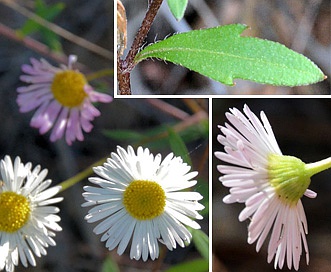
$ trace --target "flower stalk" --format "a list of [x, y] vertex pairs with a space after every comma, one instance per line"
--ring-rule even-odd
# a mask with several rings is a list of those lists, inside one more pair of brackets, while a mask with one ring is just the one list
[[88, 177], [89, 175], [93, 174], [93, 167], [95, 167], [99, 165], [104, 163], [106, 161], [107, 157], [104, 157], [101, 159], [89, 166], [85, 169], [74, 176], [60, 183], [59, 186], [61, 186], [61, 192], [71, 187], [77, 183]]
[[306, 169], [307, 173], [309, 173], [311, 177], [312, 176], [323, 171], [328, 169], [331, 168], [331, 157], [330, 157], [323, 160], [317, 162], [306, 164]]
[[90, 81], [98, 79], [109, 76], [113, 76], [114, 74], [114, 70], [112, 69], [110, 69], [106, 68], [108, 69], [99, 70], [99, 71], [88, 74], [86, 76], [87, 81], [91, 82]]

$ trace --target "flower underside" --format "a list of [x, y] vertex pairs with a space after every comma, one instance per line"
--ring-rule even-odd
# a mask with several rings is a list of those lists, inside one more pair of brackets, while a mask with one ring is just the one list
[[51, 90], [53, 94], [55, 99], [62, 105], [70, 108], [75, 107], [81, 105], [87, 95], [84, 88], [87, 82], [85, 76], [79, 72], [71, 70], [68, 70], [55, 74], [51, 87]]
[[286, 156], [275, 154], [270, 154], [268, 160], [268, 171], [269, 179], [271, 186], [275, 188], [275, 190], [279, 197], [284, 203], [289, 204], [296, 204], [306, 191], [310, 184], [310, 176], [306, 169], [306, 165], [299, 159], [295, 157], [291, 156]]
[[123, 203], [126, 209], [130, 215], [139, 220], [150, 220], [162, 214], [164, 210], [166, 197], [163, 189], [157, 182], [144, 180], [133, 180], [126, 189], [124, 193], [123, 199]]
[[13, 233], [15, 232], [25, 225], [29, 219], [31, 211], [30, 204], [28, 200], [25, 196], [18, 194], [14, 192], [7, 191], [0, 193], [0, 231], [4, 232]]

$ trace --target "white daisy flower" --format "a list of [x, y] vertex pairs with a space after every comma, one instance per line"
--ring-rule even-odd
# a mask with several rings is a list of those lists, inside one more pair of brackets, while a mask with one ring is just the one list
[[55, 214], [59, 212], [58, 208], [50, 205], [61, 201], [63, 198], [50, 198], [58, 193], [61, 187], [57, 186], [49, 188], [51, 180], [44, 180], [47, 174], [47, 169], [42, 170], [38, 164], [32, 171], [30, 162], [25, 165], [21, 162], [20, 157], [16, 157], [13, 165], [10, 156], [6, 156], [1, 162], [0, 169], [1, 169], [0, 200], [0, 270], [14, 271], [14, 267], [18, 265], [19, 261], [26, 267], [30, 264], [35, 267], [36, 263], [34, 255], [39, 256], [47, 254], [46, 249], [49, 245], [53, 246], [57, 243], [52, 239], [55, 235], [54, 231], [61, 231], [61, 227], [58, 224], [61, 218]]
[[111, 156], [103, 166], [93, 168], [95, 173], [101, 177], [92, 177], [88, 180], [99, 187], [85, 186], [83, 195], [86, 201], [82, 206], [86, 207], [96, 205], [94, 208], [90, 209], [85, 219], [90, 223], [102, 220], [94, 229], [95, 234], [103, 234], [100, 241], [106, 241], [106, 247], [111, 250], [118, 246], [117, 251], [119, 255], [123, 254], [132, 237], [130, 257], [137, 260], [141, 258], [146, 261], [149, 255], [152, 260], [158, 257], [159, 253], [158, 241], [166, 245], [169, 250], [176, 248], [176, 243], [183, 247], [190, 242], [192, 235], [184, 225], [196, 229], [200, 228], [199, 224], [191, 219], [203, 219], [197, 212], [205, 207], [197, 202], [203, 198], [198, 192], [178, 192], [196, 185], [197, 181], [191, 179], [197, 176], [198, 172], [190, 172], [190, 166], [183, 162], [180, 157], [175, 157], [171, 152], [162, 162], [160, 153], [155, 156], [146, 148], [139, 147], [136, 154], [132, 147], [128, 146], [127, 151], [121, 147], [117, 147], [117, 153], [111, 153]]
[[263, 110], [260, 115], [262, 123], [246, 104], [243, 110], [246, 116], [235, 107], [225, 114], [231, 125], [219, 126], [223, 135], [219, 135], [217, 139], [224, 147], [225, 152], [214, 152], [217, 158], [229, 164], [216, 167], [224, 175], [219, 178], [223, 185], [230, 188], [230, 193], [222, 200], [226, 203], [244, 202], [246, 206], [239, 215], [240, 222], [250, 218], [248, 230], [248, 244], [256, 243], [256, 250], [259, 251], [270, 232], [267, 262], [271, 262], [275, 257], [274, 267], [282, 268], [286, 258], [288, 268], [298, 269], [303, 248], [306, 253], [307, 265], [309, 261], [309, 255], [306, 237], [308, 230], [306, 217], [300, 198], [304, 195], [311, 198], [316, 197], [316, 193], [308, 189], [311, 176], [330, 167], [330, 158], [316, 163], [306, 164], [296, 157], [282, 155], [268, 120]]

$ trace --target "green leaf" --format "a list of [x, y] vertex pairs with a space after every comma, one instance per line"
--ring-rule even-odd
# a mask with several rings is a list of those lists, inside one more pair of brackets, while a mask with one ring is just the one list
[[107, 137], [120, 141], [124, 141], [133, 142], [140, 141], [145, 138], [144, 134], [137, 132], [129, 130], [122, 130], [118, 129], [120, 130], [105, 130], [104, 133]]
[[[175, 126], [175, 124], [168, 124], [166, 125], [162, 125], [140, 132], [129, 130], [124, 129], [110, 130], [104, 130], [103, 133], [108, 137], [117, 141], [126, 142], [132, 145], [143, 145], [150, 148], [155, 148], [158, 150], [166, 147], [167, 148], [169, 147], [168, 132], [169, 126]], [[179, 132], [178, 133], [185, 143], [191, 142], [200, 139], [208, 139], [209, 132], [209, 128], [208, 119], [200, 121], [201, 122], [188, 127], [184, 130]]]
[[[35, 11], [36, 14], [46, 20], [51, 21], [64, 9], [64, 3], [57, 3], [53, 5], [47, 7], [43, 0], [37, 0], [35, 4], [36, 4]], [[33, 33], [40, 30], [40, 29], [44, 28], [43, 26], [33, 20], [29, 19], [25, 23], [18, 31], [21, 35], [25, 36]]]
[[189, 153], [185, 144], [181, 137], [171, 128], [168, 129], [169, 137], [169, 142], [171, 149], [174, 153], [176, 156], [180, 156], [186, 164], [193, 166], [190, 158]]
[[62, 51], [62, 45], [59, 36], [55, 33], [45, 28], [39, 29], [42, 36], [42, 38], [45, 44], [49, 46], [52, 50], [59, 52]]
[[118, 265], [109, 257], [107, 258], [106, 258], [102, 265], [101, 272], [120, 272]]
[[174, 35], [162, 41], [153, 44], [147, 47], [138, 53], [135, 59], [137, 63], [147, 58], [156, 58], [172, 62], [186, 67], [201, 74], [228, 85], [234, 85], [233, 80], [237, 78], [268, 84], [283, 86], [292, 86], [307, 85], [321, 81], [326, 78], [323, 73], [314, 63], [304, 56], [291, 50], [279, 43], [252, 37], [243, 37], [239, 35], [248, 27], [241, 24], [231, 24], [208, 29], [196, 30], [185, 33]]
[[181, 263], [177, 265], [175, 265], [164, 271], [167, 272], [181, 272], [185, 271], [196, 272], [208, 272], [209, 266], [209, 262], [204, 259], [197, 259], [187, 262]]
[[193, 241], [197, 249], [203, 258], [208, 261], [209, 259], [209, 238], [202, 230], [198, 230], [192, 229], [191, 232], [193, 237]]
[[196, 191], [198, 191], [203, 197], [203, 199], [199, 202], [206, 207], [202, 210], [198, 213], [204, 217], [207, 217], [209, 214], [209, 188], [208, 181], [203, 180], [198, 178], [198, 182], [196, 186]]
[[[62, 47], [60, 40], [58, 35], [33, 20], [29, 19], [25, 23], [17, 32], [19, 35], [24, 36], [35, 33], [39, 30], [42, 37], [43, 42], [47, 45], [52, 49], [56, 51], [61, 51]], [[47, 6], [44, 0], [35, 0], [35, 13], [39, 16], [48, 21], [52, 21], [65, 7], [64, 3], [56, 3], [52, 5]]]
[[170, 10], [174, 16], [178, 21], [183, 17], [187, 6], [188, 0], [167, 0], [168, 5], [170, 9]]

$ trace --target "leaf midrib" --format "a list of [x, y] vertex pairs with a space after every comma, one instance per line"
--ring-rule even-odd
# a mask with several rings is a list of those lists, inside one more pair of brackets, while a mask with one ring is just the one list
[[[311, 72], [307, 72], [307, 70], [303, 70], [290, 67], [285, 65], [281, 65], [277, 63], [270, 61], [266, 61], [256, 58], [242, 57], [244, 56], [237, 55], [221, 52], [214, 51], [203, 49], [196, 49], [181, 47], [178, 47], [174, 48], [168, 48], [149, 50], [146, 52], [141, 53], [137, 55], [139, 61], [147, 58], [143, 56], [145, 56], [150, 57], [148, 55], [160, 52], [166, 52], [175, 51], [184, 52], [191, 51], [194, 53], [205, 53], [211, 55], [217, 55], [224, 56], [241, 60], [246, 60], [253, 63], [259, 62], [263, 65], [264, 64], [271, 64], [276, 67], [285, 68], [289, 68], [299, 72], [305, 73], [307, 75], [313, 74]], [[167, 58], [163, 57], [157, 56], [156, 58], [165, 59]]]

